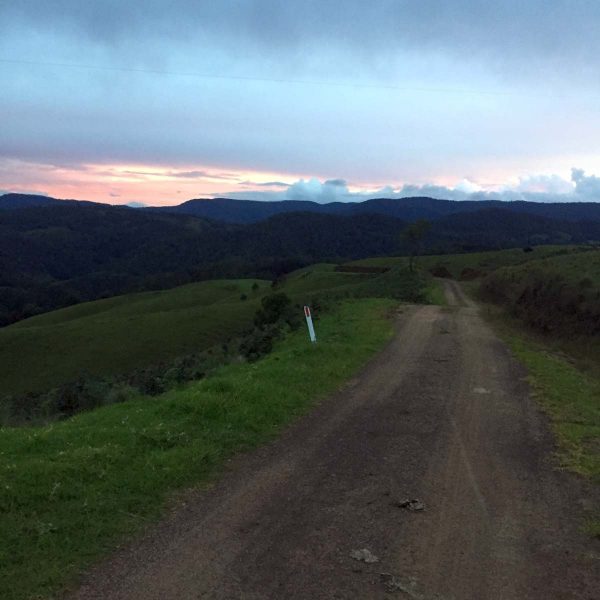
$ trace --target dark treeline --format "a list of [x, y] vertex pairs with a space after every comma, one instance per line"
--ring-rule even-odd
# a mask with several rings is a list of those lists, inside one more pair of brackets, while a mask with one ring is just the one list
[[293, 212], [308, 212], [346, 216], [362, 214], [379, 214], [407, 221], [414, 221], [419, 219], [436, 220], [447, 216], [492, 209], [499, 209], [564, 221], [600, 220], [600, 203], [590, 202], [579, 202], [547, 203], [522, 201], [478, 200], [454, 201], [424, 197], [409, 197], [398, 199], [382, 198], [372, 199], [360, 202], [334, 202], [323, 204], [307, 201], [290, 201], [269, 202], [238, 200], [223, 198], [208, 200], [197, 199], [188, 201], [176, 206], [148, 209], [189, 215], [234, 223], [251, 223], [267, 219], [275, 215]]
[[[566, 221], [600, 221], [600, 202], [558, 202], [554, 203], [522, 201], [478, 200], [455, 201], [425, 197], [406, 197], [404, 198], [378, 198], [357, 202], [341, 202], [319, 203], [311, 201], [288, 200], [270, 202], [222, 198], [189, 200], [178, 205], [159, 207], [147, 207], [142, 210], [192, 216], [224, 222], [242, 224], [259, 222], [280, 214], [306, 212], [344, 216], [353, 216], [363, 214], [379, 214], [405, 221], [414, 221], [419, 219], [436, 220], [447, 216], [492, 209], [509, 210], [513, 212]], [[43, 196], [20, 194], [6, 194], [0, 197], [0, 209], [12, 209], [27, 206], [41, 206], [83, 203], [75, 200], [59, 200]]]
[[[39, 313], [80, 302], [129, 292], [172, 287], [192, 281], [217, 278], [254, 277], [273, 279], [302, 266], [322, 261], [339, 262], [371, 256], [405, 254], [411, 249], [401, 234], [407, 221], [380, 214], [361, 214], [350, 216], [310, 213], [280, 214], [256, 223], [239, 225], [156, 211], [143, 211], [90, 203], [56, 202], [47, 205], [0, 211], [0, 324], [5, 325]], [[422, 251], [428, 253], [463, 252], [546, 243], [574, 243], [600, 239], [600, 222], [561, 221], [503, 209], [492, 208], [475, 212], [449, 215], [435, 219], [422, 242]]]

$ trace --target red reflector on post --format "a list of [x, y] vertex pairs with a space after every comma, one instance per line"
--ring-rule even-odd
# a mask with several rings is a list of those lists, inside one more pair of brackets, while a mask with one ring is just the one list
[[309, 306], [304, 305], [304, 311], [308, 329], [309, 333], [310, 340], [312, 343], [316, 343], [316, 335], [315, 333]]

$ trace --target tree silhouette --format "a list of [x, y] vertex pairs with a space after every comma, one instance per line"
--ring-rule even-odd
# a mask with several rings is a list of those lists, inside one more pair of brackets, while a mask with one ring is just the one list
[[423, 239], [432, 225], [427, 220], [423, 219], [419, 219], [406, 227], [401, 233], [402, 240], [408, 244], [410, 249], [409, 258], [409, 268], [411, 272], [413, 272], [416, 258], [421, 252]]

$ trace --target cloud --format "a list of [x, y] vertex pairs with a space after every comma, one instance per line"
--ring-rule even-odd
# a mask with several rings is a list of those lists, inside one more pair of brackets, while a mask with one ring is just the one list
[[139, 175], [150, 177], [192, 179], [196, 179], [200, 180], [205, 179], [214, 180], [233, 181], [237, 182], [239, 178], [236, 174], [212, 172], [203, 170], [194, 170], [188, 171], [170, 170], [162, 168], [158, 168], [155, 170], [149, 171], [128, 169], [121, 171], [126, 174]]
[[235, 174], [221, 173], [216, 173], [200, 170], [194, 170], [190, 171], [169, 171], [166, 175], [170, 177], [189, 179], [213, 179], [230, 181], [231, 180], [235, 181], [239, 178]]
[[562, 194], [569, 194], [574, 191], [574, 187], [572, 183], [555, 174], [548, 175], [540, 174], [521, 177], [518, 184], [512, 189], [516, 192], [531, 193]]
[[438, 185], [430, 184], [417, 185], [411, 184], [405, 184], [400, 188], [393, 191], [391, 197], [429, 197], [442, 199], [459, 200], [465, 200], [469, 198], [471, 194], [463, 190]]
[[0, 59], [7, 59], [0, 70], [3, 121], [0, 157], [56, 165], [96, 164], [159, 165], [180, 179], [201, 179], [206, 173], [189, 168], [198, 165], [217, 171], [233, 168], [243, 171], [313, 175], [334, 173], [349, 181], [435, 181], [442, 175], [472, 174], [471, 181], [502, 161], [504, 170], [531, 170], [534, 159], [560, 157], [566, 162], [554, 168], [566, 169], [575, 156], [595, 156], [600, 132], [599, 100], [588, 92], [599, 68], [600, 38], [594, 30], [600, 17], [600, 3], [554, 1], [549, 11], [547, 0], [461, 1], [345, 0], [343, 12], [333, 0], [294, 2], [267, 0], [207, 2], [172, 0], [167, 9], [161, 0], [148, 0], [141, 11], [133, 4], [114, 0], [56, 0], [0, 2]]
[[340, 201], [347, 201], [353, 197], [348, 190], [346, 183], [343, 179], [332, 179], [321, 182], [316, 178], [312, 178], [307, 180], [302, 179], [289, 186], [285, 195], [286, 199], [297, 200], [308, 200], [320, 203], [326, 203]]
[[135, 4], [116, 0], [56, 0], [49, 2], [34, 0], [1, 3], [0, 20], [5, 31], [29, 29], [39, 35], [56, 35], [86, 41], [101, 48], [118, 49], [121, 57], [143, 61], [140, 48], [149, 50], [152, 57], [160, 57], [162, 44], [195, 45], [205, 51], [217, 46], [230, 48], [233, 54], [273, 60], [274, 55], [296, 64], [301, 60], [310, 60], [306, 48], [313, 48], [322, 53], [326, 50], [353, 58], [374, 67], [378, 58], [405, 52], [435, 52], [471, 60], [486, 59], [492, 68], [508, 64], [522, 71], [534, 72], [542, 65], [565, 70], [574, 60], [585, 69], [598, 70], [597, 56], [600, 52], [600, 38], [597, 34], [600, 6], [597, 2], [553, 0], [550, 8], [547, 0], [504, 0], [500, 2], [485, 0], [415, 0], [407, 2], [384, 0], [344, 0], [344, 10], [340, 11], [338, 0], [307, 0], [303, 2], [283, 2], [276, 0], [201, 2], [194, 0], [174, 0], [167, 6], [160, 0], [147, 0], [142, 11]]
[[465, 177], [452, 187], [433, 184], [405, 184], [397, 187], [387, 185], [375, 190], [349, 191], [347, 182], [343, 179], [328, 179], [321, 182], [317, 178], [301, 179], [290, 185], [284, 192], [260, 191], [236, 192], [232, 194], [214, 194], [232, 198], [270, 201], [285, 200], [307, 200], [321, 203], [336, 202], [358, 202], [373, 198], [389, 198], [426, 197], [459, 201], [470, 200], [484, 200], [550, 202], [600, 201], [600, 177], [594, 175], [586, 176], [583, 169], [572, 168], [572, 182], [556, 174], [532, 174], [520, 177], [516, 183], [497, 186], [497, 189], [485, 189], [475, 181]]
[[344, 188], [347, 188], [348, 182], [344, 179], [329, 179], [324, 182], [324, 185], [328, 186], [332, 186]]
[[575, 195], [583, 201], [600, 201], [600, 177], [594, 175], [586, 176], [584, 169], [573, 168], [571, 178], [575, 185]]
[[[63, 194], [78, 195], [78, 182], [99, 174], [73, 173], [84, 164], [141, 167], [122, 190], [122, 202], [134, 197], [156, 201], [148, 191], [162, 181], [160, 201], [183, 188], [182, 196], [217, 189], [261, 190], [285, 193], [292, 178], [305, 177], [291, 186], [288, 194], [325, 201], [351, 199], [360, 182], [446, 182], [469, 176], [449, 189], [431, 184], [405, 186], [405, 195], [444, 195], [458, 199], [487, 196], [489, 187], [476, 185], [494, 172], [513, 179], [521, 172], [565, 172], [574, 163], [594, 168], [600, 134], [599, 91], [600, 57], [600, 2], [589, 0], [501, 0], [371, 0], [334, 1], [224, 0], [217, 2], [147, 0], [142, 7], [118, 0], [19, 0], [0, 3], [0, 77], [2, 124], [0, 159], [69, 167], [70, 177], [61, 172]], [[537, 194], [573, 194], [573, 198], [594, 198], [595, 183], [584, 174], [581, 182], [541, 179], [518, 182], [502, 193], [505, 198], [533, 197]], [[45, 186], [42, 174], [14, 169], [9, 178], [0, 173], [2, 188]], [[106, 198], [111, 185], [108, 174], [93, 193]], [[395, 196], [403, 191], [393, 184], [376, 193]], [[258, 172], [271, 181], [246, 183]], [[177, 178], [179, 183], [167, 189], [166, 178]]]
[[250, 180], [240, 181], [238, 185], [247, 186], [270, 187], [281, 187], [288, 188], [291, 184], [286, 183], [279, 181], [258, 182], [254, 182]]
[[133, 201], [127, 203], [126, 206], [133, 208], [143, 208], [148, 206], [146, 203], [142, 202]]
[[185, 178], [189, 178], [193, 179], [211, 177], [206, 171], [196, 170], [192, 171], [169, 172], [169, 176], [174, 177]]

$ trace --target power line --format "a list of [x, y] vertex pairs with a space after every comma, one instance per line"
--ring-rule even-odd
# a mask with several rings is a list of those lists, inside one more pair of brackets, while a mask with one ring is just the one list
[[334, 87], [390, 90], [407, 92], [440, 93], [475, 95], [494, 95], [498, 96], [529, 95], [516, 92], [489, 90], [476, 90], [472, 89], [417, 86], [406, 86], [357, 82], [321, 80], [292, 79], [288, 78], [273, 78], [249, 76], [223, 75], [209, 73], [125, 67], [106, 66], [83, 64], [0, 58], [0, 63], [9, 64], [66, 68], [101, 71], [148, 74], [172, 76], [189, 77], [212, 80], [240, 81]]

